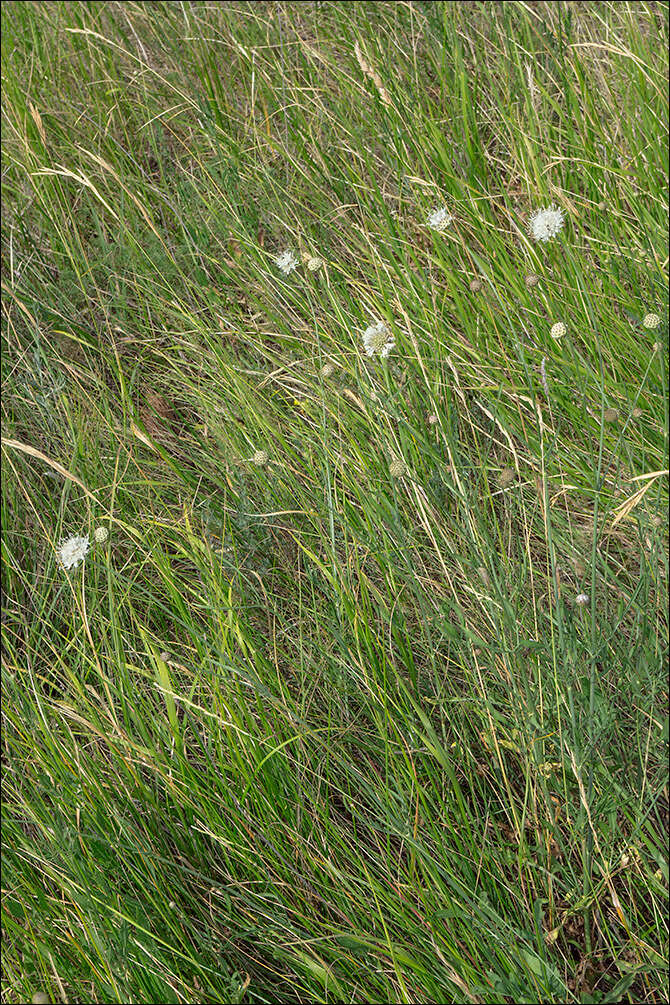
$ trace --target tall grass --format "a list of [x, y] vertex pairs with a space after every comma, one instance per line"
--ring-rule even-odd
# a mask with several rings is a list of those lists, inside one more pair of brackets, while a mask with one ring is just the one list
[[[656, 3], [36, 3], [2, 5], [3, 389], [4, 1000], [132, 1002], [595, 1002], [667, 1000], [667, 580], [668, 576], [667, 191], [667, 4]], [[536, 245], [526, 230], [531, 211], [554, 202], [566, 211], [566, 227], [554, 241]], [[109, 528], [79, 568], [65, 572], [56, 560], [60, 538]], [[397, 343], [387, 360], [365, 356], [360, 333], [381, 318]], [[322, 261], [283, 276], [273, 261], [285, 248]], [[425, 226], [430, 211], [445, 204], [454, 220], [441, 234]]]

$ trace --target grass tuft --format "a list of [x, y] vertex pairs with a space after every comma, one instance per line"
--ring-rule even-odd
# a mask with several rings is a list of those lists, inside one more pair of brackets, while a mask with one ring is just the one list
[[[2, 5], [3, 541], [3, 1000], [131, 1002], [659, 1002], [667, 999], [668, 207], [667, 4], [586, 3], [15, 3]], [[537, 244], [528, 229], [533, 212], [554, 204], [565, 214], [560, 234]], [[56, 549], [70, 535], [90, 536], [84, 564], [65, 572]], [[287, 250], [297, 267], [277, 268]]]

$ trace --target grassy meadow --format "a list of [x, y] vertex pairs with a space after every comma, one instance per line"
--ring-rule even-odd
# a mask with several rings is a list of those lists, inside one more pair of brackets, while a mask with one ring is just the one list
[[[667, 1002], [668, 818], [668, 4], [656, 2], [57, 2], [2, 4], [3, 1002], [457, 1003]], [[554, 205], [564, 225], [547, 241], [533, 239], [532, 213]], [[89, 539], [84, 562], [64, 568], [62, 544], [73, 536]], [[368, 355], [362, 335], [380, 321], [391, 351]]]

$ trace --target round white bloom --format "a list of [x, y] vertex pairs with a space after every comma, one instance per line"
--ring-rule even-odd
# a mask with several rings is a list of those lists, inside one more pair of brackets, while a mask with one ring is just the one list
[[252, 461], [255, 465], [261, 467], [268, 463], [269, 457], [267, 452], [263, 450], [257, 450], [253, 456]]
[[335, 368], [331, 363], [326, 363], [321, 369], [321, 374], [324, 379], [327, 379], [333, 375]]
[[649, 313], [645, 315], [642, 323], [644, 328], [649, 329], [654, 329], [659, 326], [661, 320], [659, 316], [655, 313]]
[[58, 557], [60, 562], [64, 569], [76, 568], [85, 558], [89, 550], [90, 544], [88, 535], [84, 536], [72, 536], [60, 543], [58, 550]]
[[564, 211], [559, 207], [553, 204], [551, 206], [540, 209], [534, 212], [530, 219], [529, 228], [531, 236], [537, 241], [544, 242], [554, 237], [560, 232], [564, 225], [565, 217]]
[[109, 534], [108, 530], [105, 526], [101, 526], [96, 528], [94, 532], [94, 539], [96, 543], [100, 544], [105, 543], [108, 538]]
[[312, 272], [316, 271], [320, 268], [323, 263], [321, 259], [317, 257], [310, 257], [307, 261], [307, 269]]
[[366, 354], [371, 357], [377, 354], [384, 358], [388, 356], [391, 349], [395, 347], [395, 342], [391, 335], [389, 329], [384, 321], [380, 321], [375, 324], [368, 327], [364, 332], [362, 337]]
[[583, 606], [589, 603], [589, 599], [588, 594], [584, 593], [579, 593], [575, 599], [575, 603], [579, 606]]
[[288, 275], [298, 266], [298, 261], [294, 254], [291, 250], [286, 250], [275, 259], [275, 264], [284, 275]]
[[555, 339], [560, 339], [565, 335], [567, 330], [565, 324], [561, 322], [557, 322], [551, 327], [550, 332], [551, 337]]
[[437, 208], [429, 215], [427, 223], [430, 228], [437, 231], [443, 231], [451, 223], [453, 218], [449, 213], [446, 207]]

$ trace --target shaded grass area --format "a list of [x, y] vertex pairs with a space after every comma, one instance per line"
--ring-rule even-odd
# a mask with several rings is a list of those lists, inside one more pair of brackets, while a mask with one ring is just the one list
[[[667, 467], [667, 4], [47, 3], [3, 5], [3, 429], [4, 999], [20, 1003], [42, 989], [55, 1001], [550, 1002], [662, 1001], [667, 995]], [[75, 570], [58, 567], [58, 541], [103, 526], [110, 532]], [[531, 211], [556, 202], [567, 224], [555, 241], [535, 245], [526, 230]], [[360, 333], [381, 318], [396, 341], [388, 360], [365, 356]], [[445, 204], [453, 220], [441, 234], [425, 226], [430, 211]], [[284, 277], [273, 260], [292, 248], [300, 267]]]

